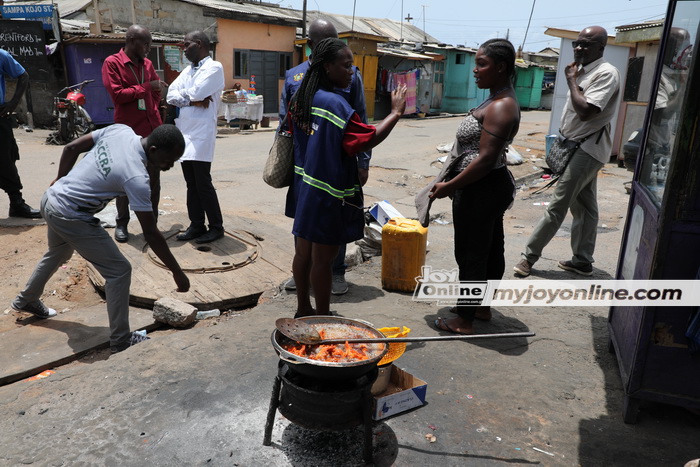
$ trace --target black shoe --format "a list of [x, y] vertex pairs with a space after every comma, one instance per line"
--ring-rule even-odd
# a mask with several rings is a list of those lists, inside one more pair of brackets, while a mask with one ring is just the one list
[[36, 302], [26, 304], [25, 306], [19, 306], [17, 299], [12, 302], [11, 308], [18, 312], [25, 312], [30, 313], [40, 318], [45, 319], [53, 317], [57, 314], [55, 310], [51, 308], [45, 306], [41, 300], [37, 300]]
[[180, 241], [186, 241], [194, 239], [202, 236], [207, 233], [206, 227], [202, 225], [203, 226], [190, 225], [186, 231], [177, 235], [176, 239]]
[[118, 242], [122, 243], [126, 243], [128, 240], [129, 235], [128, 231], [127, 226], [116, 226], [114, 234], [114, 239]]
[[32, 208], [27, 204], [23, 201], [20, 203], [11, 203], [9, 211], [9, 217], [17, 217], [33, 219], [37, 219], [42, 217], [40, 211]]
[[209, 243], [219, 239], [223, 237], [225, 232], [223, 228], [210, 228], [207, 233], [199, 237], [196, 241], [197, 244]]

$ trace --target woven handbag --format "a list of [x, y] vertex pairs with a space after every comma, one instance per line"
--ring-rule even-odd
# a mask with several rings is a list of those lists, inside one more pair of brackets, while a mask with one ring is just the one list
[[294, 170], [293, 136], [289, 131], [284, 130], [287, 117], [286, 115], [275, 134], [274, 142], [271, 148], [263, 170], [263, 180], [269, 185], [274, 188], [283, 188], [291, 185], [293, 180]]

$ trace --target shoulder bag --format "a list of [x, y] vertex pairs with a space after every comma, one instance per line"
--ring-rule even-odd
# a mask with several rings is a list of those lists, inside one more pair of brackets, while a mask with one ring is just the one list
[[565, 138], [559, 134], [555, 140], [553, 141], [545, 160], [554, 175], [557, 176], [561, 175], [564, 171], [574, 153], [579, 149], [583, 141], [576, 141]]
[[287, 113], [275, 134], [274, 142], [271, 148], [263, 170], [263, 180], [269, 185], [274, 188], [283, 188], [291, 185], [293, 180], [294, 172], [293, 135], [286, 129]]

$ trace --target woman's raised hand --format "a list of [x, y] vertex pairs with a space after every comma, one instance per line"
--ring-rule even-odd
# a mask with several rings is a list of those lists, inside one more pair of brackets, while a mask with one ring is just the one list
[[406, 101], [407, 85], [403, 84], [397, 87], [391, 94], [391, 105], [392, 111], [397, 113], [401, 116], [404, 113], [406, 105]]

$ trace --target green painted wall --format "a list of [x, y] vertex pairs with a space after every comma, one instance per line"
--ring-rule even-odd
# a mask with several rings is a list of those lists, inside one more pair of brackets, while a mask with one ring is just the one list
[[439, 52], [446, 55], [445, 72], [445, 78], [442, 102], [442, 108], [437, 110], [449, 113], [465, 113], [476, 106], [488, 96], [489, 91], [478, 89], [474, 80], [473, 74], [475, 53], [462, 50], [451, 50], [445, 51], [443, 50]]

